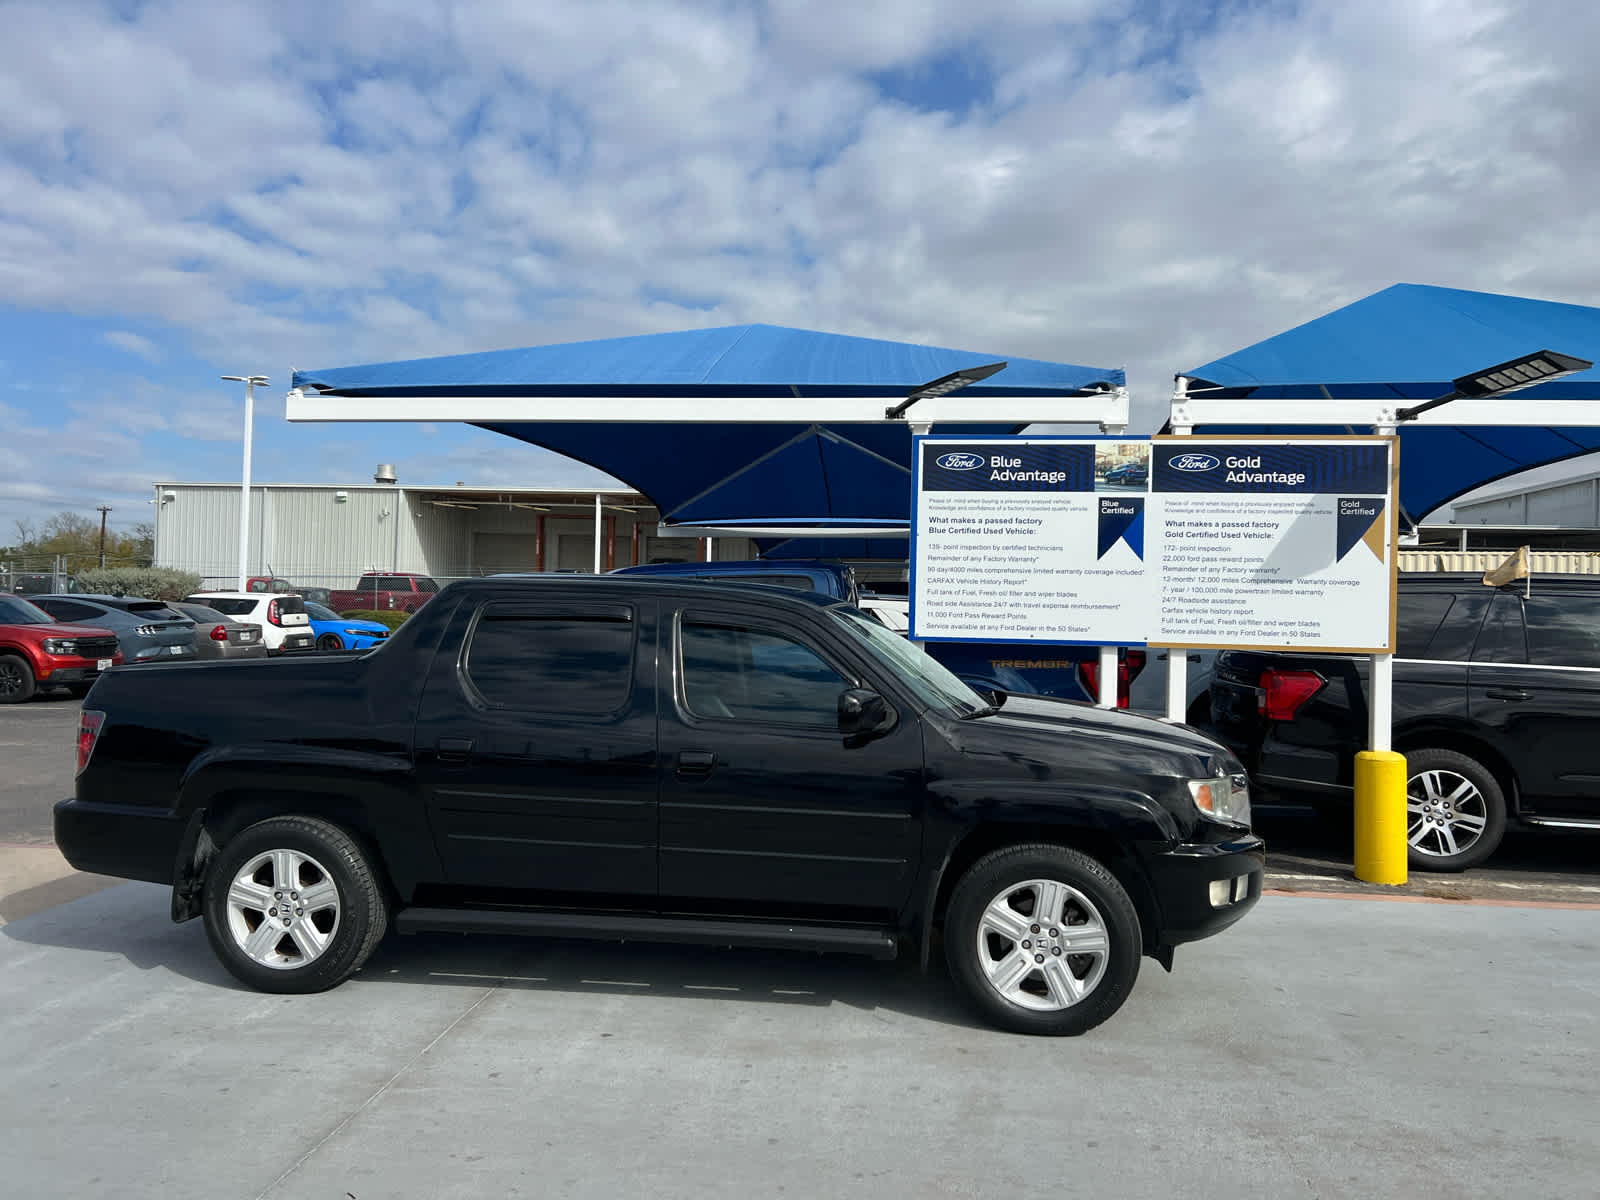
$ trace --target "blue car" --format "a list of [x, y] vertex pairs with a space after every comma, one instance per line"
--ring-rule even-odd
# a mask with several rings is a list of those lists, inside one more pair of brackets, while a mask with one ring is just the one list
[[306, 599], [304, 606], [316, 639], [315, 644], [317, 650], [366, 649], [382, 644], [390, 635], [388, 627], [376, 621], [346, 618], [324, 605]]

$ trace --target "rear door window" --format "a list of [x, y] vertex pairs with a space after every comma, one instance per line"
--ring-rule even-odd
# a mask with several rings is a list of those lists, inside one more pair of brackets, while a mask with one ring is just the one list
[[1494, 597], [1479, 633], [1472, 657], [1474, 661], [1523, 664], [1528, 661], [1521, 597], [1507, 592], [1498, 592]]
[[[1422, 593], [1399, 596], [1397, 608], [1397, 655], [1444, 661], [1466, 662], [1471, 658], [1485, 612], [1494, 594], [1486, 588], [1475, 592], [1459, 593]], [[1450, 601], [1436, 619], [1437, 605], [1429, 603], [1442, 598]]]
[[203, 601], [207, 606], [229, 616], [245, 616], [253, 613], [260, 602], [246, 598], [208, 597]]
[[485, 703], [497, 707], [595, 715], [616, 713], [627, 704], [632, 688], [635, 631], [631, 608], [624, 606], [587, 607], [580, 610], [535, 609], [512, 603], [488, 604], [480, 614], [471, 633], [464, 661], [467, 680]]
[[104, 610], [76, 601], [48, 598], [44, 598], [34, 602], [61, 622], [70, 622], [93, 623], [97, 620], [104, 621], [106, 616]]

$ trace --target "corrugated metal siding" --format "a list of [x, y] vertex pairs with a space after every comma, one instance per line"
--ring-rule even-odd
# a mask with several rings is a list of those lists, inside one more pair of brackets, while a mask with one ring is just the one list
[[[479, 502], [476, 508], [438, 506], [402, 488], [265, 485], [253, 486], [247, 575], [273, 574], [301, 585], [350, 588], [364, 571], [422, 571], [442, 580], [482, 573], [486, 566], [475, 561], [474, 540], [477, 533], [534, 535], [539, 509]], [[238, 487], [183, 483], [162, 485], [157, 491], [156, 564], [194, 571], [211, 587], [232, 587], [238, 570]], [[588, 544], [581, 569], [592, 568], [593, 513], [573, 514], [546, 512], [546, 568], [557, 566], [558, 537], [567, 541], [570, 558], [577, 540]], [[615, 566], [632, 562], [633, 526], [639, 524], [643, 558], [657, 524], [653, 510], [631, 511], [608, 505], [603, 515], [616, 519]], [[717, 538], [717, 558], [753, 556], [754, 546], [746, 538]], [[176, 498], [163, 504], [159, 498], [170, 491]]]
[[[1404, 572], [1453, 572], [1482, 573], [1499, 566], [1512, 556], [1510, 552], [1502, 550], [1476, 551], [1449, 551], [1441, 552], [1408, 550], [1397, 553], [1398, 568]], [[1600, 575], [1600, 553], [1572, 552], [1530, 552], [1529, 557], [1530, 571], [1534, 574], [1569, 574]]]

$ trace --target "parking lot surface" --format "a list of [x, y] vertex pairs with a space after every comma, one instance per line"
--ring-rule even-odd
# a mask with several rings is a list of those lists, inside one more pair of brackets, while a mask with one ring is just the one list
[[198, 923], [171, 926], [163, 888], [127, 883], [0, 928], [0, 1166], [10, 1194], [34, 1197], [219, 1195], [231, 1197], [734, 1196], [967, 1196], [1079, 1194], [1245, 1197], [1592, 1195], [1600, 1158], [1592, 1132], [1600, 1035], [1600, 912], [1270, 897], [1227, 935], [1181, 950], [1172, 976], [1148, 962], [1130, 1001], [1112, 1021], [1079, 1040], [1027, 1039], [976, 1026], [941, 972], [926, 978], [911, 964], [772, 953], [434, 936], [389, 940], [359, 977], [329, 994], [285, 998], [243, 991], [214, 963]]
[[[996, 1032], [972, 1020], [943, 971], [830, 956], [436, 935], [389, 939], [356, 980], [323, 996], [274, 997], [243, 990], [213, 959], [199, 923], [170, 924], [166, 889], [73, 874], [49, 846], [49, 803], [70, 791], [75, 702], [51, 700], [0, 712], [7, 767], [0, 796], [0, 1013], [0, 1172], [9, 1194], [256, 1197], [535, 1196], [984, 1196], [1034, 1193], [1245, 1197], [1590, 1195], [1600, 1154], [1590, 1131], [1600, 1065], [1600, 909], [1450, 903], [1429, 897], [1478, 900], [1593, 899], [1592, 842], [1532, 839], [1500, 870], [1414, 880], [1401, 903], [1272, 894], [1226, 935], [1181, 949], [1171, 976], [1147, 959], [1130, 1001], [1112, 1021], [1078, 1040], [1031, 1039]], [[1268, 883], [1281, 892], [1396, 891], [1355, 884], [1304, 813], [1263, 814], [1275, 851]]]

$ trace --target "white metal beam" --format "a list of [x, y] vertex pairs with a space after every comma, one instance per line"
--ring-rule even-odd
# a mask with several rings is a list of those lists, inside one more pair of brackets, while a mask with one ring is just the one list
[[[491, 397], [412, 396], [341, 397], [294, 389], [286, 397], [286, 419], [299, 422], [348, 421], [455, 421], [476, 423], [611, 422], [710, 424], [737, 423], [882, 423], [895, 398], [882, 396], [760, 397], [693, 396], [619, 397], [591, 396], [513, 396]], [[972, 396], [961, 392], [920, 400], [905, 418], [909, 422], [1006, 424], [1059, 423], [1125, 427], [1129, 417], [1128, 391], [1121, 388], [1085, 396]]]
[[[1171, 423], [1185, 426], [1334, 425], [1369, 426], [1397, 424], [1399, 409], [1423, 402], [1383, 397], [1364, 398], [1228, 399], [1208, 398], [1202, 393], [1175, 394], [1171, 404]], [[1496, 398], [1458, 398], [1403, 423], [1407, 426], [1600, 426], [1600, 402], [1589, 400], [1555, 400], [1519, 397], [1513, 394]]]

